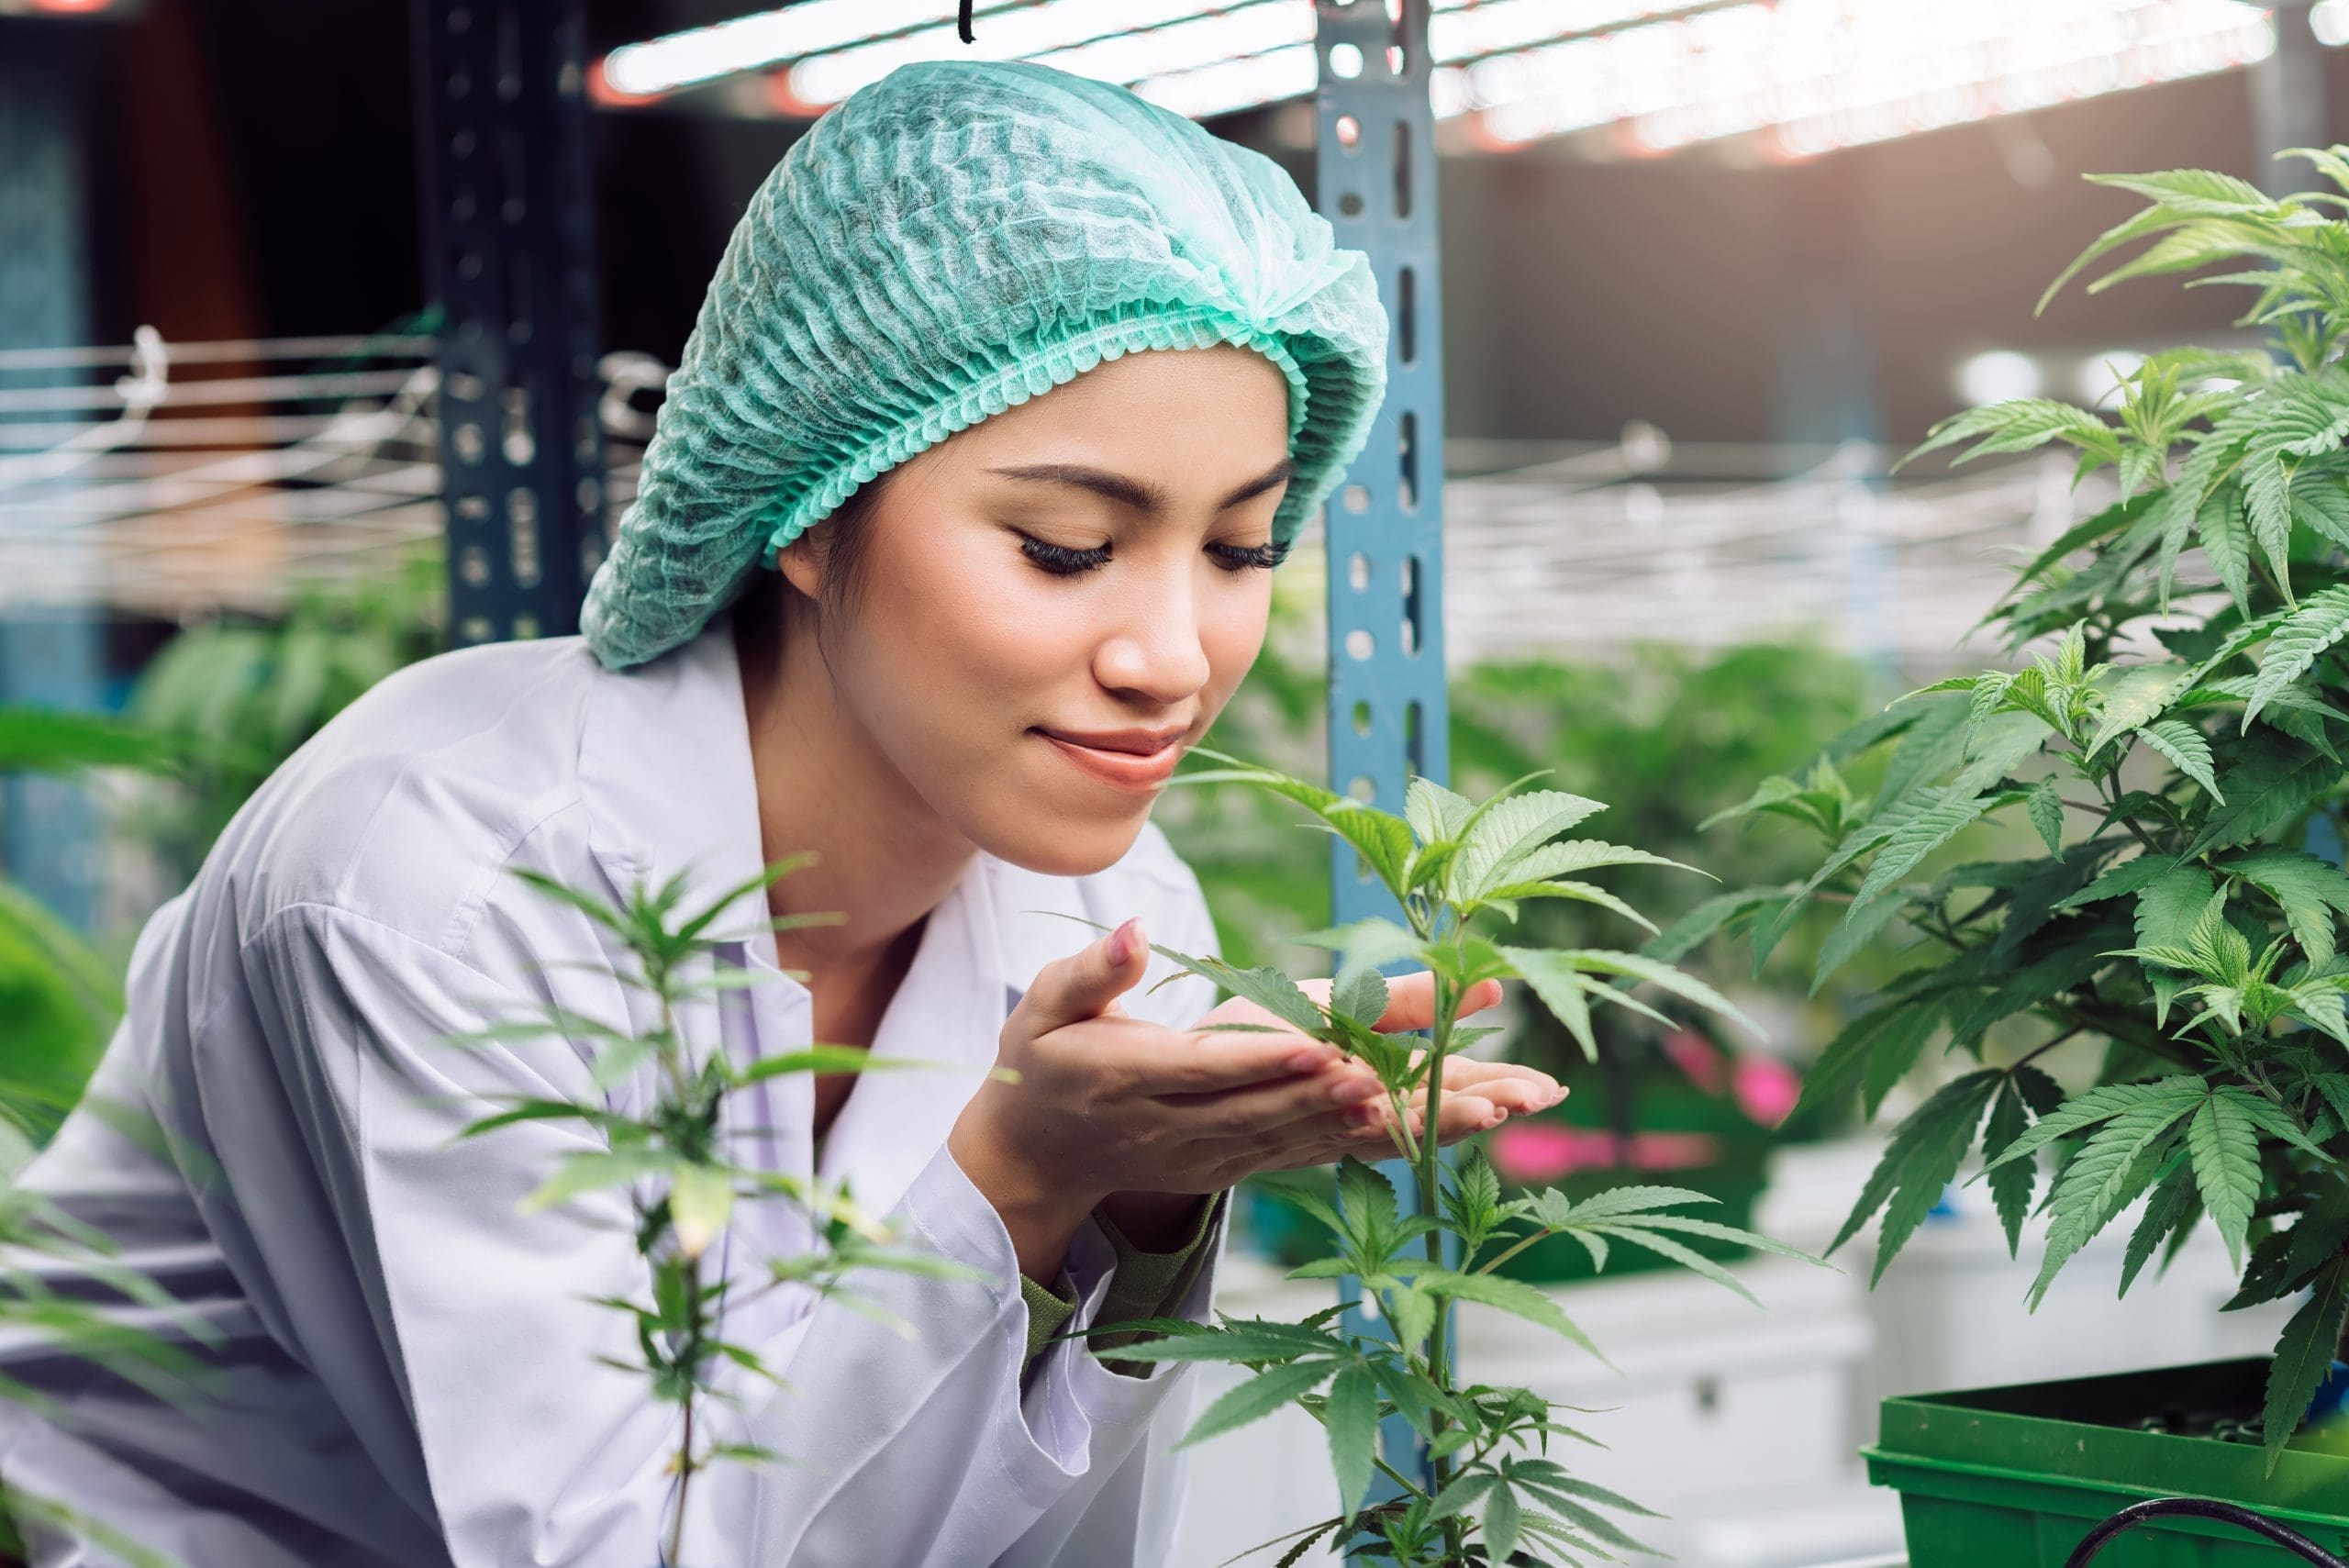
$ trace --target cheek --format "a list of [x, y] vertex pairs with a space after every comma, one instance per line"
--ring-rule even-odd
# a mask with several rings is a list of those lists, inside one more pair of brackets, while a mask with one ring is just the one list
[[1042, 579], [1041, 573], [982, 568], [908, 576], [871, 595], [861, 628], [863, 646], [877, 656], [869, 662], [891, 690], [874, 694], [894, 709], [918, 711], [930, 732], [980, 733], [1023, 728], [1038, 719], [1039, 696], [1065, 681], [1068, 668], [1085, 666], [1085, 628], [1022, 576]]
[[1269, 573], [1254, 573], [1235, 591], [1230, 591], [1208, 601], [1200, 622], [1201, 645], [1209, 668], [1208, 685], [1211, 701], [1218, 709], [1243, 680], [1261, 651], [1266, 637], [1271, 599]]

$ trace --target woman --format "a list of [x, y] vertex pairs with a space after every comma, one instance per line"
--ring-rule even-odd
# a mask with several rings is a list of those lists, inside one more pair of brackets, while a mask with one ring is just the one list
[[[612, 893], [680, 873], [713, 891], [796, 851], [822, 857], [774, 888], [773, 912], [841, 911], [845, 922], [738, 941], [723, 960], [790, 971], [686, 1024], [743, 1061], [826, 1040], [969, 1069], [771, 1081], [756, 1156], [778, 1170], [847, 1178], [861, 1201], [978, 1277], [859, 1281], [909, 1339], [833, 1300], [774, 1294], [725, 1324], [789, 1385], [737, 1384], [741, 1436], [785, 1457], [696, 1481], [686, 1536], [696, 1565], [1163, 1562], [1179, 1510], [1185, 1373], [1108, 1362], [1053, 1330], [1160, 1310], [1207, 1321], [1232, 1182], [1387, 1146], [1367, 1072], [1297, 1034], [1195, 1030], [1204, 1021], [1266, 1018], [1187, 977], [1151, 995], [1148, 940], [1212, 949], [1197, 883], [1147, 819], [1153, 796], [1245, 674], [1264, 634], [1270, 567], [1359, 448], [1382, 389], [1386, 328], [1369, 276], [1273, 166], [1117, 89], [1030, 66], [920, 65], [857, 94], [792, 148], [735, 230], [662, 413], [639, 496], [592, 588], [584, 639], [473, 649], [388, 680], [280, 769], [138, 947], [126, 1018], [91, 1095], [153, 1117], [159, 1140], [78, 1114], [25, 1183], [101, 1228], [211, 1329], [219, 1377], [200, 1406], [173, 1410], [85, 1368], [13, 1358], [60, 1406], [10, 1435], [5, 1476], [204, 1568], [453, 1563], [644, 1568], [657, 1560], [675, 1413], [600, 1357], [632, 1360], [632, 1325], [596, 1299], [644, 1295], [622, 1197], [611, 1192], [525, 1217], [517, 1206], [583, 1133], [544, 1123], [457, 1142], [457, 1130], [510, 1095], [594, 1094], [584, 1053], [562, 1041], [456, 1051], [446, 1039], [548, 1001], [608, 1018], [629, 1006], [591, 922], [511, 875], [518, 868]], [[1459, 1063], [1439, 1136], [1453, 1139], [1561, 1092], [1530, 1070]], [[804, 1245], [805, 1225], [777, 1208], [737, 1222], [743, 1257]], [[1389, 1028], [1427, 1022], [1426, 976], [1397, 984]], [[57, 1529], [37, 1545], [41, 1565], [110, 1560]], [[1117, 927], [1078, 951], [1063, 912]]]

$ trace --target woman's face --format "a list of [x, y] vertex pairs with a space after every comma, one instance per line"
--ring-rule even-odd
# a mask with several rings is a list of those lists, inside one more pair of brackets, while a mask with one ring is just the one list
[[[1286, 489], [1287, 382], [1262, 355], [1231, 346], [1129, 353], [953, 436], [891, 472], [876, 496], [850, 608], [825, 639], [837, 703], [913, 796], [975, 846], [1013, 863], [1054, 875], [1089, 874], [1129, 850], [1180, 754], [1201, 737], [1253, 662], [1266, 632], [1273, 516]], [[804, 594], [820, 585], [820, 551], [792, 547], [781, 565]]]

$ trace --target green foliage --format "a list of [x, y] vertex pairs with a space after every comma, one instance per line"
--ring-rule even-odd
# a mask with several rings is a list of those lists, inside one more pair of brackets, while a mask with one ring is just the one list
[[[2235, 1307], [2312, 1293], [2277, 1347], [2264, 1430], [2271, 1469], [2341, 1341], [2349, 1239], [2349, 1030], [2335, 917], [2349, 906], [2349, 875], [2302, 847], [2319, 827], [2338, 842], [2349, 603], [2349, 373], [2335, 363], [2349, 328], [2349, 197], [2327, 193], [2277, 200], [2230, 176], [2184, 171], [2102, 179], [2152, 204], [2097, 240], [2058, 284], [2139, 240], [2152, 244], [2090, 286], [2232, 262], [2248, 268], [2193, 281], [2254, 289], [2244, 323], [2270, 330], [2270, 354], [2156, 353], [2127, 378], [2112, 417], [2034, 398], [1973, 410], [1941, 425], [1914, 454], [1965, 448], [1958, 461], [2063, 442], [2079, 451], [2079, 474], [2114, 467], [2122, 496], [2031, 562], [1988, 617], [2028, 662], [1941, 683], [1894, 705], [1913, 715], [1875, 795], [1861, 805], [1817, 780], [1767, 779], [1746, 806], [1806, 823], [1826, 853], [1803, 895], [1847, 899], [1843, 929], [1858, 933], [1890, 901], [1925, 944], [1924, 959], [1886, 986], [1821, 1058], [1798, 1117], [1865, 1085], [1868, 1106], [1935, 1039], [1974, 1062], [1898, 1127], [1837, 1244], [1883, 1212], [1878, 1274], [1974, 1149], [2013, 1244], [2048, 1156], [2046, 1252], [2030, 1299], [2128, 1206], [2149, 1199], [2125, 1251], [2121, 1290], [2207, 1215], [2243, 1273]], [[2009, 857], [1932, 871], [1969, 825], [2007, 813], [2030, 826]], [[2069, 1099], [2032, 1063], [2075, 1036], [2106, 1045], [2098, 1079]], [[2336, 186], [2349, 191], [2349, 149], [2301, 152]], [[1881, 733], [1840, 747], [1848, 755], [1894, 739]]]
[[[82, 936], [24, 892], [0, 880], [0, 1018], [6, 1018], [6, 1048], [0, 1051], [0, 1182], [13, 1177], [77, 1103], [123, 1006], [119, 978]], [[68, 1355], [88, 1361], [168, 1398], [188, 1398], [191, 1358], [152, 1330], [119, 1321], [117, 1309], [125, 1301], [202, 1341], [208, 1333], [165, 1292], [141, 1274], [116, 1263], [111, 1241], [31, 1193], [0, 1187], [0, 1331], [33, 1336]], [[183, 764], [183, 749], [135, 725], [85, 714], [0, 708], [0, 772], [80, 776], [109, 768], [168, 773]], [[169, 1560], [106, 1524], [38, 1495], [0, 1489], [0, 1543], [25, 1523], [72, 1529], [136, 1568], [168, 1568]], [[41, 1257], [61, 1260], [118, 1301], [53, 1289], [32, 1265]], [[0, 1375], [0, 1398], [40, 1407], [37, 1391]], [[118, 1118], [127, 1135], [149, 1136], [126, 1116]]]
[[[1654, 1014], [1635, 993], [1647, 987], [1742, 1022], [1714, 987], [1652, 956], [1604, 948], [1502, 945], [1475, 929], [1560, 885], [1621, 919], [1640, 917], [1564, 877], [1596, 866], [1664, 863], [1601, 840], [1560, 838], [1605, 806], [1570, 793], [1512, 787], [1477, 803], [1420, 777], [1409, 780], [1404, 816], [1385, 813], [1262, 766], [1201, 749], [1212, 769], [1178, 775], [1180, 783], [1244, 783], [1302, 807], [1362, 853], [1405, 917], [1311, 934], [1311, 945], [1340, 948], [1345, 958], [1324, 1004], [1273, 968], [1249, 969], [1160, 947], [1154, 951], [1369, 1064], [1386, 1090], [1397, 1151], [1416, 1171], [1419, 1212], [1405, 1214], [1391, 1184], [1373, 1166], [1347, 1158], [1329, 1184], [1289, 1176], [1265, 1184], [1321, 1228], [1329, 1248], [1292, 1277], [1353, 1279], [1392, 1332], [1350, 1332], [1334, 1308], [1296, 1324], [1223, 1317], [1218, 1326], [1167, 1322], [1096, 1326], [1085, 1335], [1149, 1331], [1153, 1337], [1100, 1355], [1112, 1360], [1234, 1362], [1253, 1374], [1207, 1407], [1183, 1441], [1192, 1444], [1297, 1404], [1323, 1423], [1342, 1489], [1343, 1512], [1277, 1540], [1292, 1562], [1320, 1540], [1341, 1548], [1376, 1546], [1408, 1568], [1507, 1562], [1575, 1564], [1643, 1548], [1610, 1516], [1646, 1510], [1574, 1476], [1545, 1455], [1550, 1437], [1575, 1435], [1528, 1389], [1456, 1385], [1445, 1347], [1458, 1302], [1520, 1316], [1597, 1354], [1597, 1349], [1550, 1293], [1495, 1271], [1515, 1254], [1549, 1237], [1572, 1237], [1603, 1268], [1613, 1246], [1637, 1247], [1744, 1293], [1738, 1278], [1687, 1244], [1698, 1238], [1801, 1256], [1760, 1237], [1680, 1210], [1714, 1200], [1687, 1189], [1624, 1186], [1576, 1200], [1551, 1188], [1508, 1199], [1482, 1149], [1447, 1163], [1433, 1136], [1413, 1136], [1410, 1098], [1425, 1089], [1424, 1127], [1441, 1125], [1444, 1063], [1470, 1033], [1458, 1023], [1464, 995], [1486, 979], [1520, 978], [1568, 1030], [1588, 1043], [1592, 1015], [1616, 1008]], [[1430, 972], [1435, 1006], [1430, 1037], [1387, 1031], [1388, 988], [1373, 965], [1410, 961]], [[1432, 1486], [1420, 1487], [1378, 1454], [1379, 1425], [1397, 1415], [1426, 1440], [1435, 1466]], [[1397, 1499], [1371, 1507], [1363, 1499], [1374, 1470], [1405, 1489]]]
[[[638, 1032], [551, 1004], [453, 1041], [476, 1047], [536, 1037], [563, 1039], [590, 1053], [592, 1092], [582, 1099], [518, 1097], [463, 1129], [467, 1138], [530, 1121], [576, 1122], [593, 1137], [595, 1146], [564, 1154], [523, 1207], [535, 1211], [602, 1189], [627, 1188], [647, 1281], [640, 1295], [603, 1303], [633, 1320], [642, 1373], [654, 1397], [683, 1411], [665, 1562], [680, 1562], [686, 1499], [694, 1477], [720, 1459], [755, 1462], [774, 1457], [761, 1451], [713, 1442], [696, 1418], [718, 1392], [720, 1373], [777, 1379], [751, 1346], [725, 1341], [718, 1331], [728, 1301], [790, 1284], [877, 1313], [846, 1284], [852, 1273], [883, 1270], [940, 1277], [969, 1275], [963, 1267], [907, 1245], [859, 1207], [846, 1186], [807, 1182], [737, 1160], [729, 1144], [727, 1104], [733, 1095], [779, 1075], [943, 1066], [825, 1044], [739, 1066], [722, 1051], [687, 1038], [677, 1019], [682, 1003], [771, 978], [776, 973], [716, 965], [721, 920], [802, 863], [805, 857], [779, 862], [700, 907], [689, 909], [682, 875], [657, 888], [640, 884], [618, 902], [525, 871], [516, 873], [542, 895], [577, 909], [607, 932], [635, 965], [621, 983], [650, 1000], [658, 1024]], [[809, 1220], [816, 1248], [804, 1255], [759, 1257], [746, 1271], [717, 1272], [707, 1263], [742, 1205], [776, 1202], [796, 1206]], [[624, 1117], [608, 1107], [605, 1090], [648, 1073], [653, 1090], [640, 1115]], [[776, 931], [836, 921], [837, 917], [807, 914], [766, 921]], [[740, 1274], [764, 1273], [744, 1292]]]
[[[0, 1053], [0, 1173], [15, 1170], [37, 1142], [45, 1140], [77, 1100], [122, 1007], [120, 983], [112, 966], [77, 932], [21, 890], [0, 880], [0, 1018], [7, 1018], [7, 1049]], [[185, 748], [144, 728], [98, 716], [23, 708], [0, 709], [0, 773], [79, 777], [114, 768], [162, 775], [185, 766]]]
[[395, 671], [439, 651], [441, 564], [437, 551], [411, 555], [388, 577], [351, 586], [311, 586], [299, 592], [281, 617], [267, 620], [223, 619], [189, 627], [173, 639], [142, 673], [129, 702], [129, 715], [144, 730], [176, 737], [190, 757], [184, 788], [151, 808], [139, 826], [184, 876], [190, 874], [237, 809], [277, 766], [352, 700]]

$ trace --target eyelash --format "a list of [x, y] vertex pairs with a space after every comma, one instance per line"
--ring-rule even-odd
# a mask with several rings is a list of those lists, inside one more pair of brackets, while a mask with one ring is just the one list
[[[1054, 544], [1022, 533], [1022, 551], [1043, 569], [1058, 576], [1074, 576], [1107, 564], [1111, 556], [1108, 545], [1082, 550]], [[1285, 559], [1288, 548], [1271, 543], [1247, 548], [1219, 544], [1207, 547], [1220, 568], [1232, 573], [1270, 569]]]

